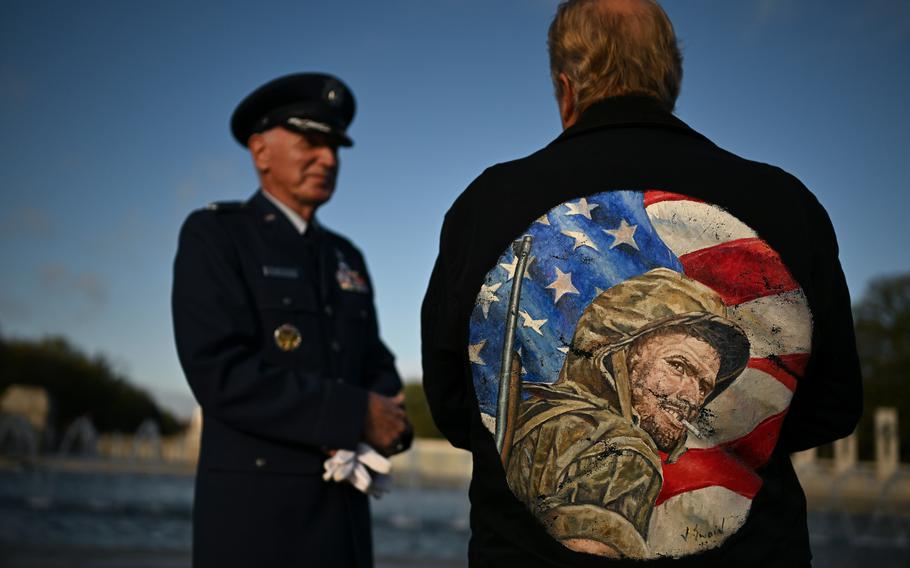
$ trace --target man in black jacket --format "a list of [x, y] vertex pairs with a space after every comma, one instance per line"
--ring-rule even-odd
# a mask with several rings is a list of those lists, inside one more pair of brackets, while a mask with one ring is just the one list
[[345, 131], [356, 109], [351, 92], [337, 78], [320, 74], [297, 74], [276, 79], [253, 92], [236, 108], [230, 124], [236, 140], [250, 151], [262, 188], [245, 203], [217, 203], [191, 214], [183, 226], [174, 268], [173, 313], [178, 354], [190, 385], [203, 410], [204, 424], [194, 506], [193, 558], [195, 567], [304, 566], [371, 567], [372, 561], [369, 507], [361, 475], [358, 490], [349, 483], [323, 479], [324, 462], [342, 450], [368, 452], [367, 445], [385, 454], [403, 451], [408, 442], [401, 383], [390, 353], [379, 338], [371, 284], [361, 254], [349, 241], [319, 224], [313, 213], [332, 196], [338, 171], [337, 147], [352, 145]]
[[473, 451], [471, 566], [579, 566], [672, 563], [676, 566], [808, 566], [811, 561], [804, 496], [788, 455], [850, 434], [862, 413], [861, 384], [848, 295], [832, 226], [821, 204], [797, 179], [777, 168], [743, 159], [717, 147], [672, 115], [683, 72], [673, 27], [658, 4], [650, 0], [572, 0], [561, 4], [548, 34], [551, 70], [564, 131], [555, 141], [529, 157], [488, 168], [452, 205], [443, 224], [439, 254], [423, 304], [422, 325], [424, 384], [436, 424], [455, 446]]

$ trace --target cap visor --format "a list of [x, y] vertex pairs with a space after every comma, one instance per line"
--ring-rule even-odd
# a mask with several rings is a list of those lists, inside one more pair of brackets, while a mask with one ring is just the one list
[[305, 136], [315, 134], [334, 140], [339, 146], [348, 147], [353, 146], [353, 141], [343, 132], [333, 129], [327, 131], [317, 128], [312, 128], [300, 127], [289, 124], [282, 124], [280, 126], [288, 130]]

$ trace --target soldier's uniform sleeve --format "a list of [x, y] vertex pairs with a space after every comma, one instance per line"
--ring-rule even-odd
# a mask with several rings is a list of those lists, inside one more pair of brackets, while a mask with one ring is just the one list
[[459, 246], [466, 246], [459, 233], [462, 225], [451, 210], [446, 216], [441, 233], [439, 251], [422, 305], [421, 316], [421, 326], [423, 381], [426, 399], [436, 426], [455, 447], [470, 450], [471, 404], [469, 398], [473, 396], [469, 388], [466, 368], [467, 331], [459, 326], [458, 309], [460, 299], [456, 296], [458, 272], [455, 265], [460, 262]]
[[243, 278], [240, 260], [229, 235], [219, 223], [217, 211], [199, 211], [189, 217], [181, 230], [177, 255], [175, 260], [172, 305], [178, 355], [192, 390], [204, 413], [249, 434], [285, 443], [331, 448], [354, 448], [361, 437], [367, 402], [367, 391], [362, 388], [275, 366], [262, 358], [258, 316], [251, 293]]
[[598, 413], [603, 420], [597, 424], [592, 424], [593, 415], [568, 413], [545, 422], [533, 430], [512, 448], [507, 475], [509, 485], [546, 528], [549, 534], [559, 540], [577, 539], [597, 541], [611, 547], [623, 556], [641, 557], [646, 551], [647, 530], [654, 504], [662, 486], [661, 467], [655, 451], [642, 437], [629, 428], [617, 430], [621, 419]]
[[813, 323], [813, 341], [811, 357], [804, 376], [799, 381], [781, 432], [781, 441], [788, 452], [804, 450], [834, 441], [852, 433], [861, 417], [863, 403], [861, 373], [856, 345], [849, 292], [838, 256], [838, 247], [834, 230], [828, 215], [812, 194], [805, 190], [807, 196], [807, 220], [813, 253], [811, 277], [816, 299], [812, 307]]

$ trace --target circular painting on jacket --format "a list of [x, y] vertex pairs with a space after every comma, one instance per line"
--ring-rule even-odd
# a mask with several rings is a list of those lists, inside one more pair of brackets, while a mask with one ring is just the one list
[[602, 192], [563, 203], [536, 220], [496, 262], [479, 291], [470, 323], [469, 358], [482, 417], [500, 452], [509, 487], [553, 537], [572, 550], [609, 557], [646, 558], [686, 556], [720, 545], [743, 525], [762, 480], [755, 471], [770, 458], [794, 390], [809, 358], [813, 324], [805, 295], [779, 256], [758, 234], [722, 208], [684, 195], [655, 190]]

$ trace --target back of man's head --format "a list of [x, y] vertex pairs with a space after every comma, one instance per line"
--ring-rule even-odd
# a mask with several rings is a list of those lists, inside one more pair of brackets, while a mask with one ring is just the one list
[[679, 93], [682, 76], [682, 59], [672, 25], [663, 9], [653, 0], [567, 0], [560, 5], [548, 32], [548, 44], [551, 72], [558, 98], [564, 94], [558, 77], [563, 73], [573, 89], [575, 111], [579, 114], [592, 104], [607, 97], [635, 94], [653, 97], [668, 111], [672, 111]]

